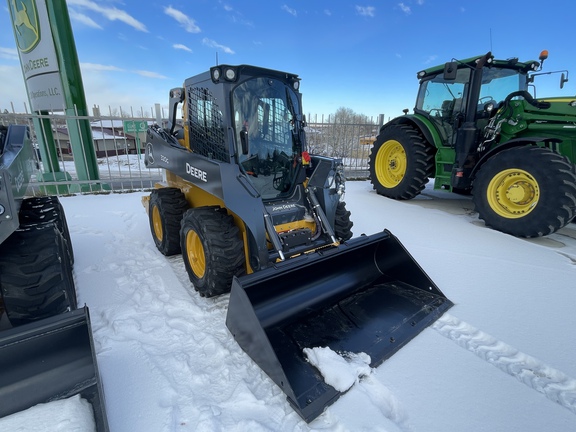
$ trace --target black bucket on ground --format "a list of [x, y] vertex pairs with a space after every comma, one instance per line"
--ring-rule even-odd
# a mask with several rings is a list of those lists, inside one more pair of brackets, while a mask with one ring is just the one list
[[240, 346], [274, 381], [286, 394], [290, 404], [306, 422], [312, 421], [340, 396], [340, 392], [324, 382], [320, 372], [305, 359], [304, 348], [328, 347], [337, 352], [367, 353], [371, 358], [371, 366], [376, 367], [402, 347], [453, 305], [430, 279], [398, 240], [388, 231], [372, 235], [354, 238], [338, 247], [296, 258], [252, 274], [233, 279], [226, 324]]
[[78, 394], [92, 405], [97, 432], [109, 432], [105, 408], [104, 396], [99, 376], [91, 331], [88, 307], [78, 309], [0, 332], [0, 418], [12, 414], [25, 410], [35, 405], [68, 398]]

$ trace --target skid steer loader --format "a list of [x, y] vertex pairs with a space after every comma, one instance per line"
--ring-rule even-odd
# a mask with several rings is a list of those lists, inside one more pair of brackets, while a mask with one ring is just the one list
[[63, 208], [56, 196], [26, 197], [29, 182], [37, 167], [27, 125], [0, 126], [0, 402], [0, 418], [23, 411], [35, 405], [78, 395], [91, 403], [97, 432], [108, 432], [103, 391], [98, 371], [87, 306], [78, 309], [72, 269], [74, 257], [70, 236]]
[[[340, 392], [324, 382], [319, 371], [307, 362], [303, 350], [307, 348], [328, 347], [338, 352], [365, 352], [371, 356], [372, 366], [378, 365], [414, 337], [452, 305], [393, 235], [389, 231], [352, 238], [350, 214], [342, 200], [345, 188], [341, 160], [307, 154], [298, 75], [246, 65], [220, 65], [184, 81], [184, 87], [171, 89], [169, 101], [170, 118], [166, 129], [156, 125], [148, 128], [145, 161], [148, 168], [164, 168], [165, 179], [142, 201], [148, 212], [152, 236], [159, 251], [166, 255], [181, 253], [191, 282], [200, 295], [209, 297], [230, 292], [226, 324], [238, 344], [274, 381], [286, 394], [289, 402], [304, 420], [311, 421], [340, 396]], [[177, 113], [181, 103], [183, 127], [178, 124]]]

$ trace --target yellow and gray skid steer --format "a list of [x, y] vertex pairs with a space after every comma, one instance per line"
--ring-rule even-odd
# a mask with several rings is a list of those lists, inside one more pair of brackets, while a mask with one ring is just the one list
[[[350, 214], [343, 200], [345, 184], [342, 160], [308, 154], [298, 75], [246, 65], [237, 66], [219, 65], [202, 74], [185, 80], [184, 87], [170, 90], [170, 120], [165, 128], [155, 125], [148, 129], [145, 162], [148, 167], [165, 169], [165, 179], [142, 201], [148, 212], [152, 237], [158, 249], [165, 255], [181, 254], [191, 282], [200, 295], [209, 297], [230, 292], [226, 325], [240, 346], [272, 379], [286, 394], [291, 405], [305, 421], [312, 421], [342, 394], [326, 383], [317, 369], [305, 360], [304, 348], [327, 347], [339, 352], [368, 353], [372, 367], [380, 364], [430, 324], [452, 305], [394, 236], [389, 231], [352, 237]], [[175, 116], [181, 103], [182, 123]]]

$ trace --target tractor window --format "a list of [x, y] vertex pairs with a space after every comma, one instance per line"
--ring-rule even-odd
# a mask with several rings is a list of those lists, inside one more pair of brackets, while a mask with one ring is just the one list
[[507, 69], [485, 68], [484, 70], [480, 94], [479, 105], [482, 106], [479, 110], [480, 111], [485, 103], [492, 101], [496, 104], [502, 101], [511, 93], [520, 90], [526, 90], [526, 75], [518, 72], [517, 70]]
[[455, 80], [445, 80], [441, 74], [438, 75], [427, 81], [422, 82], [418, 95], [416, 106], [416, 110], [424, 111], [428, 113], [432, 121], [436, 124], [444, 142], [448, 143], [449, 145], [453, 144], [455, 137], [455, 128], [458, 127], [458, 119], [464, 111], [470, 77], [470, 69], [459, 69]]
[[465, 97], [466, 86], [470, 78], [470, 69], [459, 69], [455, 80], [444, 80], [441, 73], [430, 80], [423, 82], [420, 88], [416, 105], [417, 109], [428, 112], [432, 117], [445, 117], [449, 112], [448, 110], [460, 109], [464, 106], [463, 101]]
[[[290, 88], [282, 82], [271, 78], [253, 78], [238, 85], [233, 92], [233, 105], [235, 124], [235, 133], [240, 164], [242, 168], [252, 181], [261, 194], [263, 199], [274, 199], [291, 192], [299, 164], [294, 164], [294, 159], [300, 152], [297, 143], [294, 119], [300, 114], [297, 110], [300, 105], [297, 97]], [[247, 134], [248, 142], [248, 154], [243, 154], [240, 136], [242, 132]]]

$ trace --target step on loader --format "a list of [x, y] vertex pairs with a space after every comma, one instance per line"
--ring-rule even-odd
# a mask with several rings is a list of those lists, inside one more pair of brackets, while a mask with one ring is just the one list
[[[165, 179], [142, 201], [148, 212], [152, 236], [158, 250], [166, 255], [181, 254], [192, 285], [200, 295], [208, 297], [230, 293], [226, 325], [240, 346], [286, 394], [291, 407], [308, 423], [320, 414], [342, 394], [324, 382], [320, 372], [305, 359], [304, 348], [329, 347], [336, 351], [363, 352], [370, 355], [372, 367], [380, 364], [453, 305], [389, 231], [352, 238], [350, 214], [343, 200], [345, 185], [342, 160], [307, 153], [304, 116], [301, 105], [300, 80], [297, 75], [248, 65], [220, 65], [184, 81], [184, 87], [170, 90], [169, 106], [170, 116], [167, 125], [152, 125], [147, 132], [145, 162], [148, 168], [164, 168]], [[176, 117], [181, 105], [182, 122]]]
[[108, 432], [104, 396], [98, 370], [87, 307], [78, 309], [73, 274], [74, 254], [63, 207], [56, 196], [27, 197], [29, 182], [37, 168], [28, 127], [19, 125], [0, 126], [0, 418], [23, 411], [35, 405], [80, 395], [92, 405], [96, 430], [100, 432]]

